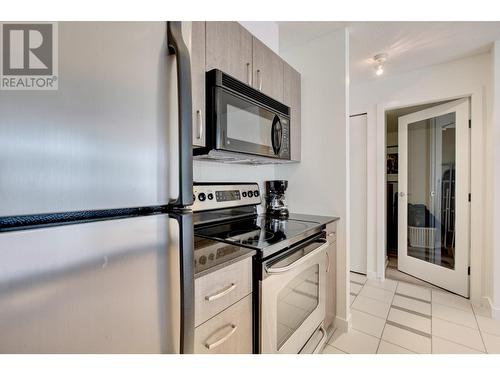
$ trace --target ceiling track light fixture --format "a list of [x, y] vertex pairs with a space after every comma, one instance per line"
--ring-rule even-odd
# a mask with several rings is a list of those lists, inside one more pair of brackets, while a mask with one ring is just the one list
[[381, 76], [384, 72], [383, 64], [387, 59], [388, 55], [385, 53], [381, 53], [374, 56], [373, 59], [377, 65], [377, 67], [375, 73], [377, 76]]

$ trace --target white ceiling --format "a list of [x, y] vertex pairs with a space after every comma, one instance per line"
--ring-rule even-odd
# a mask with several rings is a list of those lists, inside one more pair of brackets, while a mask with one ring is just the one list
[[279, 22], [280, 34], [280, 49], [284, 50], [295, 45], [303, 43], [325, 34], [345, 27], [349, 30], [350, 40], [350, 83], [356, 83], [378, 78], [374, 74], [375, 64], [372, 58], [378, 53], [384, 52], [388, 54], [388, 59], [384, 66], [385, 71], [384, 76], [398, 74], [432, 65], [454, 60], [488, 51], [493, 41], [500, 40], [500, 22], [358, 22]]

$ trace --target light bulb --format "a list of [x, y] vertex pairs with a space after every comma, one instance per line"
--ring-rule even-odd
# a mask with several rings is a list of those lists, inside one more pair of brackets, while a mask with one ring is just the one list
[[383, 67], [382, 65], [378, 65], [378, 67], [375, 73], [376, 73], [377, 76], [379, 76], [383, 74], [384, 70], [383, 71]]

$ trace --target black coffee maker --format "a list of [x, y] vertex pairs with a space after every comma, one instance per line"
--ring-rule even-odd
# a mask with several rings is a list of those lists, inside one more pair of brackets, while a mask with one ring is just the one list
[[288, 217], [289, 213], [286, 202], [285, 194], [288, 184], [288, 180], [274, 180], [270, 181], [266, 181], [266, 213], [267, 215], [275, 218], [284, 219]]

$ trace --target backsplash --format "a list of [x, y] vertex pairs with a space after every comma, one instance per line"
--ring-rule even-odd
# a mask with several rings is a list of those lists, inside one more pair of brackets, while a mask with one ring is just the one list
[[[248, 165], [232, 164], [209, 161], [198, 160], [194, 160], [193, 165], [193, 179], [197, 182], [203, 182], [226, 181], [231, 182], [235, 181], [240, 182], [257, 182], [260, 187], [262, 198], [265, 194], [265, 189], [264, 182], [268, 180], [274, 180], [276, 174], [275, 165]], [[263, 202], [258, 208], [259, 212], [264, 212], [264, 199]]]

